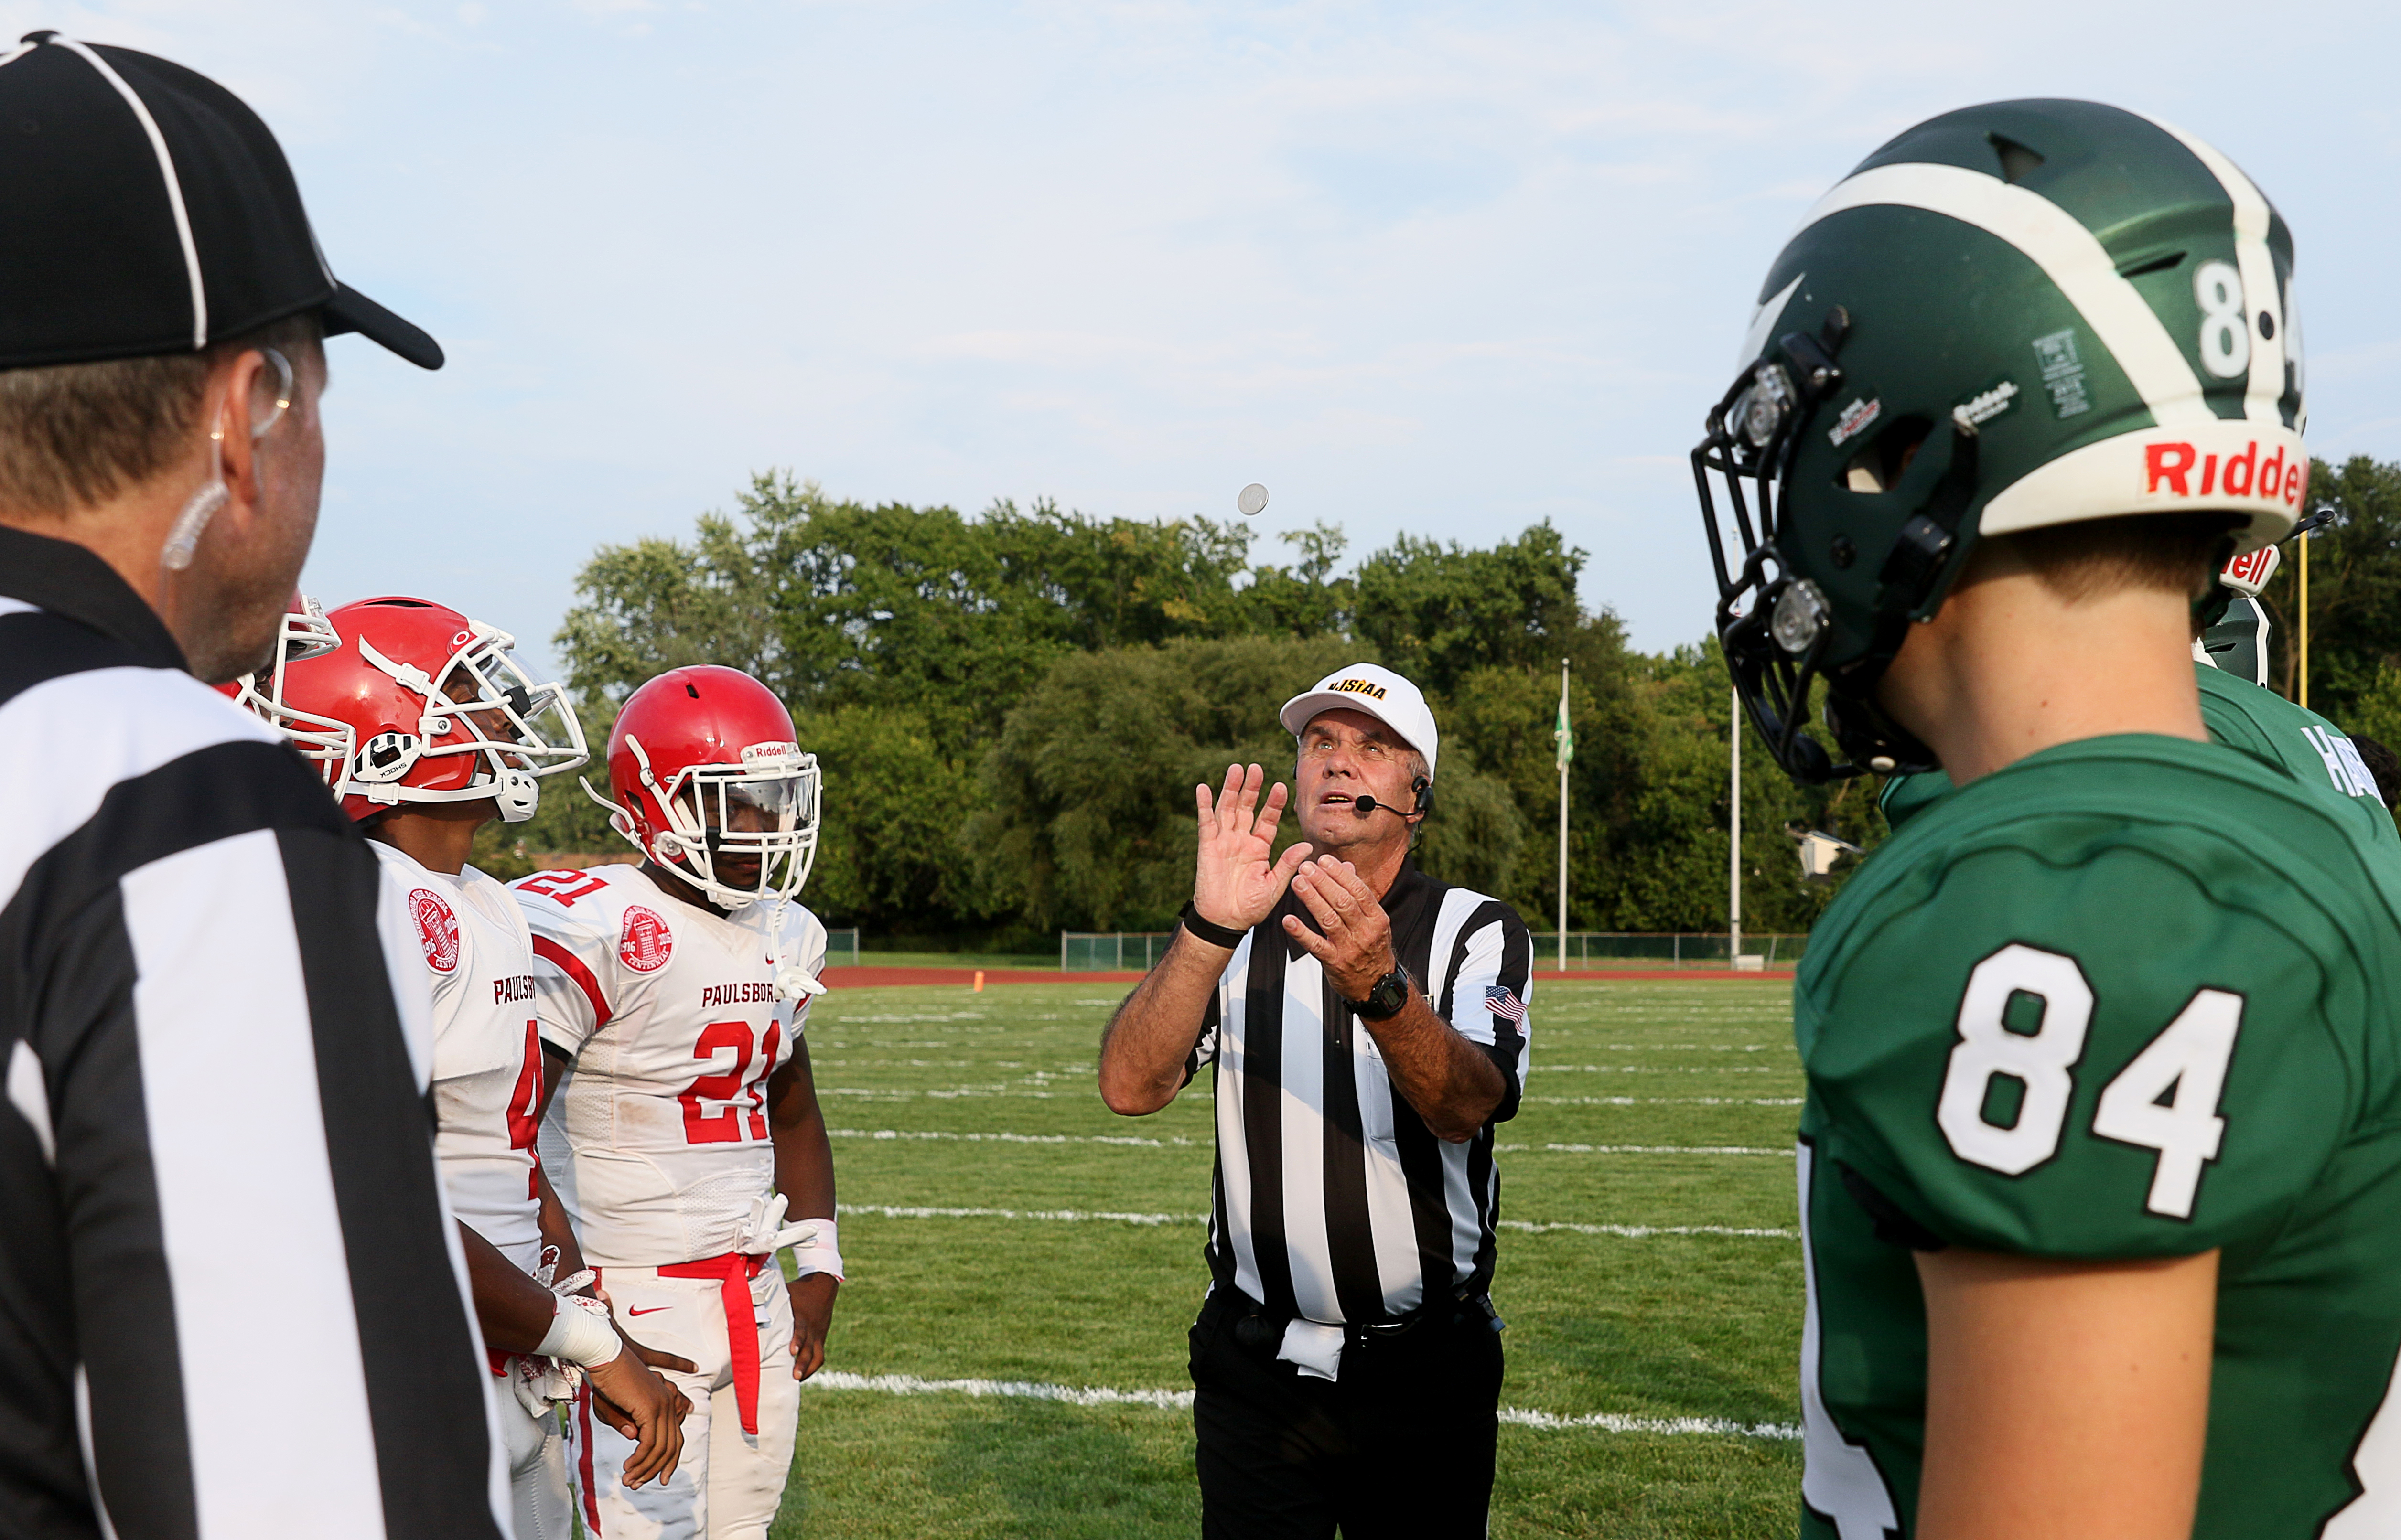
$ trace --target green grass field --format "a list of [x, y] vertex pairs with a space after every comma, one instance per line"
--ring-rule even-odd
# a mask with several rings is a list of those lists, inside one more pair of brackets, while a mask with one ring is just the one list
[[[922, 1382], [976, 1380], [1135, 1393], [1187, 1393], [1185, 1331], [1206, 1287], [1201, 1257], [1213, 1123], [1206, 1075], [1159, 1115], [1115, 1118], [1092, 1089], [1097, 1037], [1120, 985], [838, 990], [816, 1006], [808, 1038], [838, 1164], [848, 1264], [826, 1375], [804, 1393], [800, 1449], [776, 1536], [1190, 1536], [1199, 1531], [1188, 1411], [1133, 1399], [1093, 1404], [934, 1388]], [[1802, 1083], [1790, 1040], [1786, 982], [1540, 983], [1534, 991], [1534, 1064], [1522, 1113], [1500, 1132], [1504, 1220], [1495, 1299], [1509, 1325], [1503, 1407], [1536, 1415], [1502, 1427], [1493, 1534], [1756, 1538], [1792, 1531], [1800, 1469], [1794, 1377], [1802, 1295], [1790, 1150]], [[1692, 1419], [1738, 1431], [1625, 1431]], [[1701, 1227], [1767, 1234], [1623, 1233]]]

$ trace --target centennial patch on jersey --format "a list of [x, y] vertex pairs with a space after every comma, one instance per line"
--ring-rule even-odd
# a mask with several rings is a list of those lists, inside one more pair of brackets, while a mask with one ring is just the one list
[[408, 902], [427, 963], [435, 970], [446, 974], [454, 971], [459, 961], [460, 930], [457, 917], [445, 898], [432, 891], [420, 888], [410, 893]]
[[624, 912], [619, 950], [621, 960], [625, 966], [638, 973], [655, 972], [668, 961], [673, 949], [672, 934], [664, 920], [654, 910], [639, 906], [629, 906]]

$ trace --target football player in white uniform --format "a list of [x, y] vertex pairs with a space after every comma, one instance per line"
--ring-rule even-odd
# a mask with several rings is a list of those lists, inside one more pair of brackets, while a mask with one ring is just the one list
[[[817, 838], [818, 777], [814, 756], [800, 752], [789, 713], [761, 683], [734, 669], [695, 665], [663, 674], [631, 694], [617, 718], [607, 749], [615, 827], [644, 852], [644, 863], [535, 874], [514, 886], [532, 929], [544, 1064], [556, 1092], [542, 1128], [543, 1158], [620, 1322], [699, 1365], [673, 1378], [692, 1398], [681, 1467], [668, 1482], [639, 1490], [624, 1478], [633, 1446], [608, 1427], [576, 1418], [574, 1460], [587, 1529], [610, 1540], [765, 1540], [793, 1459], [801, 1381], [819, 1368], [840, 1275], [831, 1156], [802, 1033], [826, 948], [823, 926], [792, 898], [805, 878]], [[775, 1257], [791, 1247], [799, 1274], [788, 1286]]]
[[557, 686], [535, 684], [509, 656], [510, 637], [446, 607], [403, 597], [346, 605], [326, 617], [304, 600], [285, 620], [286, 646], [274, 666], [228, 692], [278, 725], [321, 767], [350, 816], [362, 823], [415, 925], [431, 995], [436, 1156], [460, 1229], [477, 1315], [493, 1369], [514, 1391], [498, 1406], [511, 1467], [516, 1540], [564, 1540], [572, 1526], [556, 1409], [586, 1373], [639, 1440], [629, 1479], [667, 1478], [679, 1455], [685, 1397], [627, 1353], [601, 1301], [570, 1292], [586, 1285], [573, 1236], [540, 1168], [534, 1146], [541, 1078], [529, 932], [505, 888], [467, 863], [475, 831], [496, 816], [520, 822], [535, 810], [539, 775], [572, 770], [586, 759], [582, 733]]

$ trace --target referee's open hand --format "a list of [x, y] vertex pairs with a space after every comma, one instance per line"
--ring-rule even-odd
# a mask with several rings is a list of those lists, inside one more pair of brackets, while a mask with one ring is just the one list
[[1249, 930], [1266, 918], [1281, 899], [1295, 869], [1311, 853], [1309, 843], [1296, 843], [1279, 859], [1270, 861], [1275, 833], [1289, 797], [1288, 788], [1280, 782], [1268, 791], [1262, 807], [1259, 792], [1266, 777], [1261, 765], [1229, 765], [1222, 788], [1214, 799], [1206, 784], [1195, 786], [1198, 810], [1198, 852], [1193, 903], [1202, 920], [1233, 929]]

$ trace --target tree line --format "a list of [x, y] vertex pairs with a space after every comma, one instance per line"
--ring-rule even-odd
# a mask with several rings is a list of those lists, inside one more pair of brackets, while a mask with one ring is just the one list
[[[1577, 746], [1570, 794], [1570, 923], [1574, 929], [1722, 930], [1725, 907], [1728, 694], [1712, 647], [1636, 652], [1614, 614], [1584, 608], [1575, 592], [1585, 555], [1546, 523], [1479, 550], [1404, 537], [1338, 577], [1346, 541], [1333, 526], [1289, 536], [1285, 561], [1255, 560], [1248, 525], [1196, 518], [1148, 523], [1000, 501], [972, 518], [950, 509], [844, 501], [782, 473], [756, 476], [732, 512], [703, 514], [689, 537], [602, 547], [584, 566], [556, 646], [597, 744], [624, 694], [662, 669], [700, 661], [753, 672], [785, 699], [825, 772], [825, 830], [808, 899], [830, 922], [940, 944], [1024, 945], [1065, 929], [1165, 929], [1188, 891], [1193, 784], [1252, 758], [1288, 777], [1293, 745], [1274, 719], [1281, 702], [1341, 664], [1369, 659], [1398, 668], [1426, 688], [1444, 732], [1437, 802], [1419, 859], [1437, 876], [1508, 897], [1541, 928], [1557, 908], [1555, 721], [1560, 659], [1570, 659]], [[1792, 789], [1752, 743], [1744, 773], [1747, 927], [1803, 930], [1828, 894], [1802, 889], [1785, 823], [1833, 824], [1855, 839], [1878, 835], [1871, 786]], [[570, 786], [556, 786], [533, 823], [508, 831], [524, 850], [543, 853], [614, 850], [601, 812]]]
[[[1333, 668], [1365, 659], [1396, 668], [1426, 688], [1444, 734], [1436, 808], [1419, 854], [1430, 873], [1508, 898], [1542, 931], [1557, 913], [1555, 719], [1560, 659], [1570, 660], [1576, 754], [1570, 776], [1569, 925], [1578, 930], [1722, 931], [1726, 918], [1729, 688], [1712, 640], [1653, 655], [1629, 647], [1618, 618], [1577, 600], [1584, 553], [1546, 522], [1479, 549], [1404, 536], [1338, 576], [1347, 543], [1332, 525], [1288, 536], [1284, 561], [1257, 560], [1247, 525], [1200, 518], [1143, 522], [1000, 500], [981, 512], [847, 501], [781, 473], [756, 476], [733, 511], [702, 514], [689, 537], [601, 547], [584, 566], [556, 644], [596, 744], [625, 693], [664, 668], [710, 661], [750, 671], [778, 691], [825, 772], [825, 829], [807, 899], [831, 923], [936, 945], [1028, 946], [1063, 930], [1164, 930], [1188, 893], [1193, 784], [1253, 758], [1288, 778], [1293, 744], [1274, 721], [1279, 703]], [[2401, 467], [2360, 458], [2320, 477], [2313, 493], [2339, 510], [2312, 552], [2312, 704], [2343, 726], [2401, 744]], [[1805, 930], [1835, 889], [1803, 885], [1788, 826], [1826, 828], [1870, 848], [1885, 834], [1872, 779], [1811, 790], [1791, 785], [1746, 731], [1743, 796], [1744, 926], [1753, 932]], [[531, 824], [508, 831], [531, 852], [616, 850], [597, 806], [559, 785]], [[2296, 563], [2288, 558], [2269, 593], [2275, 677], [2291, 680]]]
[[[2310, 538], [2310, 707], [2345, 729], [2401, 748], [2401, 465], [2360, 456], [2338, 467], [2314, 466], [2307, 503], [2332, 509], [2334, 521]], [[2264, 599], [2271, 620], [2271, 678], [2282, 694], [2298, 698], [2298, 542], [2286, 550]]]

